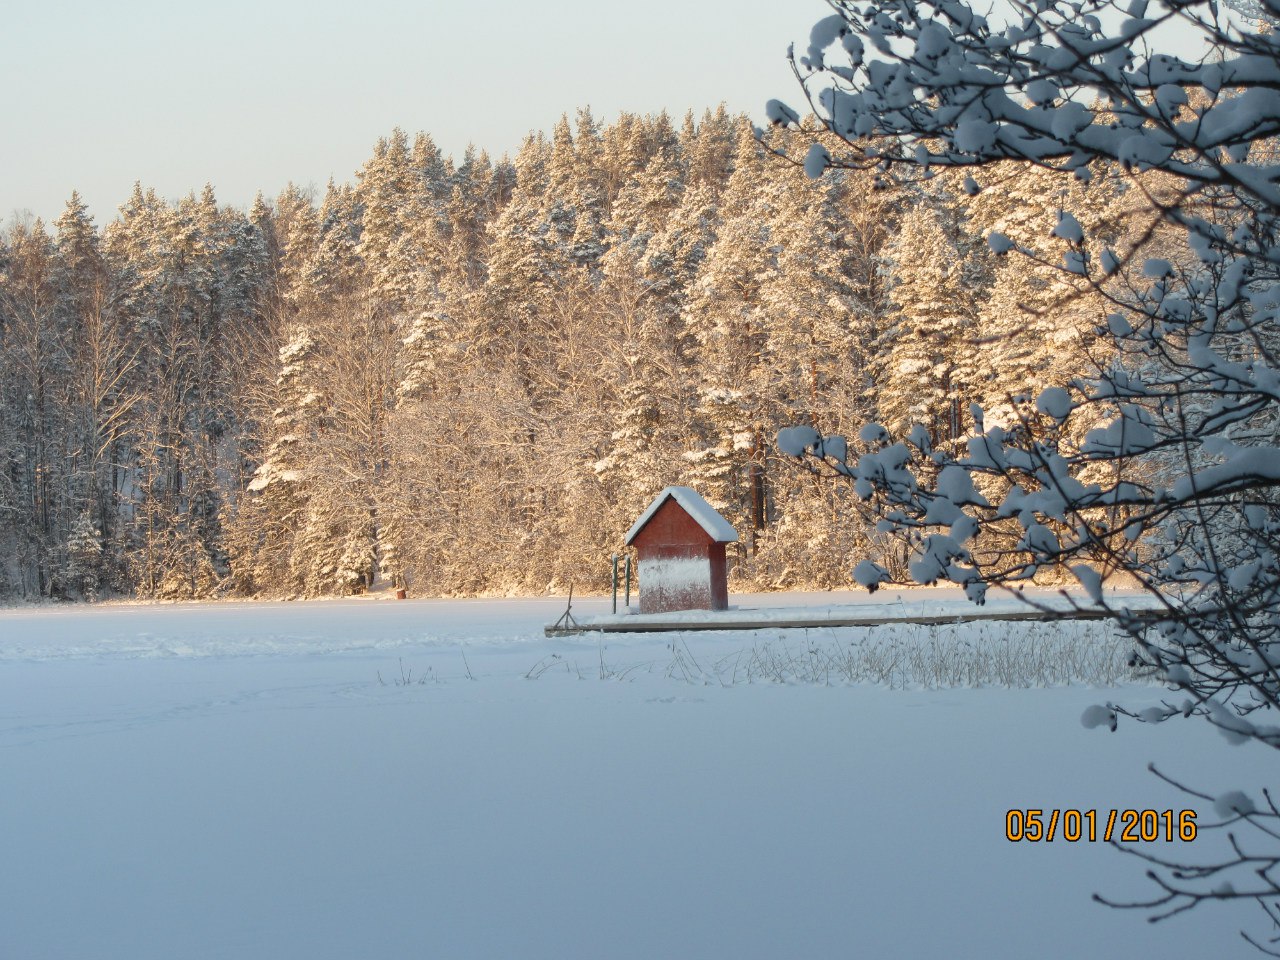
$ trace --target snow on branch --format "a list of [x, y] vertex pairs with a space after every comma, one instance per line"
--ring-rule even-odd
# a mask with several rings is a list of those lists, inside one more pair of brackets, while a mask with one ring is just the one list
[[[1199, 716], [1230, 741], [1280, 749], [1280, 388], [1280, 42], [1269, 7], [1253, 9], [1254, 23], [1207, 0], [1135, 0], [1122, 10], [1109, 0], [1014, 0], [1000, 18], [961, 0], [829, 0], [833, 13], [813, 28], [806, 54], [791, 61], [808, 103], [825, 128], [824, 144], [805, 164], [811, 176], [843, 166], [919, 184], [953, 167], [967, 170], [962, 194], [979, 197], [985, 173], [1015, 164], [1062, 175], [1062, 184], [1119, 176], [1152, 220], [1140, 239], [1122, 254], [1093, 236], [1084, 209], [1062, 209], [1044, 231], [1045, 244], [1065, 249], [1059, 260], [1038, 252], [1000, 224], [985, 236], [989, 254], [1056, 271], [1065, 285], [1107, 305], [1095, 320], [1098, 365], [1069, 382], [1032, 384], [1007, 399], [1012, 415], [989, 419], [975, 403], [966, 435], [935, 443], [921, 426], [896, 434], [872, 423], [851, 444], [807, 427], [779, 436], [778, 448], [820, 474], [845, 480], [909, 552], [912, 580], [959, 584], [978, 603], [991, 586], [1015, 587], [1050, 569], [1069, 575], [1135, 640], [1134, 665], [1168, 686], [1178, 701], [1133, 712], [1112, 703], [1085, 713], [1086, 726], [1118, 727], [1118, 716], [1144, 723]], [[1165, 917], [1211, 900], [1253, 898], [1280, 919], [1280, 837], [1271, 800], [1226, 790], [1219, 815], [1255, 829], [1244, 837], [1231, 833], [1229, 857], [1194, 866], [1143, 853], [1162, 892], [1141, 905]], [[851, 576], [870, 590], [894, 579], [886, 564], [858, 558]], [[1116, 580], [1148, 593], [1141, 611], [1105, 589]], [[1202, 39], [1202, 45], [1163, 46], [1172, 23]], [[1218, 882], [1241, 869], [1252, 873], [1250, 883]]]

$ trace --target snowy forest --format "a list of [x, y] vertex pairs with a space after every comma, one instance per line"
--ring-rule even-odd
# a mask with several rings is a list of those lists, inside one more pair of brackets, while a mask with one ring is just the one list
[[1145, 192], [1103, 169], [1073, 181], [1009, 160], [975, 192], [969, 179], [947, 172], [915, 186], [890, 185], [871, 172], [838, 169], [812, 180], [795, 158], [826, 133], [816, 123], [762, 132], [722, 108], [675, 123], [665, 113], [598, 123], [587, 109], [528, 139], [513, 160], [469, 149], [459, 162], [443, 155], [429, 135], [395, 131], [377, 144], [351, 184], [330, 184], [321, 196], [293, 186], [244, 210], [220, 204], [212, 187], [173, 203], [138, 185], [115, 219], [99, 227], [74, 193], [55, 224], [15, 218], [0, 240], [0, 594], [19, 598], [325, 596], [396, 584], [420, 596], [601, 590], [624, 531], [664, 484], [695, 486], [740, 532], [733, 581], [761, 589], [848, 586], [852, 565], [866, 558], [893, 568], [906, 561], [847, 486], [825, 483], [780, 455], [772, 441], [781, 427], [808, 423], [824, 434], [854, 434], [869, 421], [899, 432], [920, 422], [943, 447], [970, 432], [973, 404], [991, 421], [1015, 421], [1024, 396], [1105, 365], [1099, 298], [1054, 267], [1062, 257], [998, 257], [985, 238], [994, 231], [1025, 250], [1039, 250], [1067, 208], [1095, 241], [1120, 252], [1160, 241]]

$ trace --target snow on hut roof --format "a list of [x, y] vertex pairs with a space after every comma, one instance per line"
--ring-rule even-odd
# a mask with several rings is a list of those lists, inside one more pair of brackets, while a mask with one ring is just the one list
[[629, 545], [668, 498], [673, 498], [692, 517], [714, 542], [725, 543], [738, 542], [738, 535], [732, 525], [722, 516], [699, 494], [691, 488], [682, 486], [669, 486], [661, 492], [629, 530], [624, 541]]

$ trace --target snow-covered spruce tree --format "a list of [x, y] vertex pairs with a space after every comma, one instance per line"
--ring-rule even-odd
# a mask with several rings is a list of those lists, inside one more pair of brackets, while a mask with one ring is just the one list
[[72, 526], [66, 550], [68, 557], [66, 574], [70, 587], [86, 600], [96, 600], [102, 577], [102, 560], [103, 550], [100, 533], [94, 525], [92, 517], [87, 511], [79, 517]]
[[[850, 480], [914, 546], [911, 574], [918, 582], [952, 581], [980, 602], [990, 585], [1018, 584], [1046, 565], [1068, 565], [1096, 604], [1108, 607], [1138, 644], [1138, 660], [1174, 690], [1164, 706], [1135, 713], [1113, 703], [1086, 712], [1085, 724], [1115, 726], [1120, 715], [1146, 722], [1201, 716], [1232, 741], [1280, 748], [1280, 401], [1280, 241], [1280, 173], [1274, 141], [1280, 129], [1280, 43], [1273, 0], [1259, 6], [1260, 30], [1209, 0], [1134, 0], [1125, 9], [1104, 0], [1011, 2], [1011, 19], [999, 23], [961, 0], [832, 0], [833, 14], [815, 25], [806, 55], [792, 60], [810, 102], [845, 148], [811, 145], [804, 166], [815, 177], [829, 166], [866, 166], [913, 180], [943, 168], [969, 168], [974, 190], [998, 161], [1025, 161], [1067, 177], [1088, 178], [1100, 164], [1127, 172], [1131, 190], [1147, 191], [1164, 224], [1181, 235], [1186, 252], [1176, 259], [1119, 255], [1093, 247], [1079, 214], [1063, 209], [1050, 233], [1034, 246], [992, 232], [991, 250], [1055, 264], [1112, 304], [1098, 331], [1111, 339], [1116, 359], [1095, 377], [1043, 390], [1012, 427], [983, 424], [980, 409], [964, 455], [933, 451], [923, 430], [898, 443], [878, 424], [863, 428], [861, 455], [805, 426], [780, 433], [779, 446]], [[1158, 892], [1144, 904], [1159, 919], [1211, 900], [1251, 898], [1280, 923], [1280, 810], [1270, 797], [1230, 791], [1214, 801], [1230, 841], [1219, 857], [1128, 851], [1148, 862]], [[1110, 600], [1100, 585], [1119, 570], [1147, 591], [1156, 611], [1144, 614]], [[983, 553], [984, 530], [1013, 519], [1025, 530], [1014, 555]], [[1158, 29], [1172, 22], [1204, 39], [1203, 49], [1165, 53]], [[864, 560], [854, 577], [872, 589], [886, 579], [885, 570]], [[795, 123], [796, 112], [775, 100], [767, 107], [774, 122]], [[1075, 442], [1074, 422], [1081, 417], [1102, 422]], [[1274, 954], [1276, 942], [1243, 933], [1250, 942]]]

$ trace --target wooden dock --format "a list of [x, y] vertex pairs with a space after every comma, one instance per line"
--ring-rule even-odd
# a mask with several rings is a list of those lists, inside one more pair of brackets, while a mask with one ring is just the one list
[[680, 614], [642, 615], [618, 615], [599, 617], [581, 623], [561, 621], [544, 629], [547, 637], [569, 636], [591, 633], [685, 632], [692, 631], [741, 631], [845, 627], [869, 627], [896, 624], [947, 625], [981, 621], [1009, 621], [1098, 620], [1111, 618], [1114, 613], [1098, 608], [1081, 608], [1061, 601], [1039, 608], [1023, 603], [1011, 608], [1007, 603], [980, 608], [963, 600], [943, 603], [896, 605], [868, 604], [864, 613], [855, 606], [833, 607], [816, 610], [802, 607], [761, 610], [730, 610], [713, 613], [690, 611], [683, 618]]

